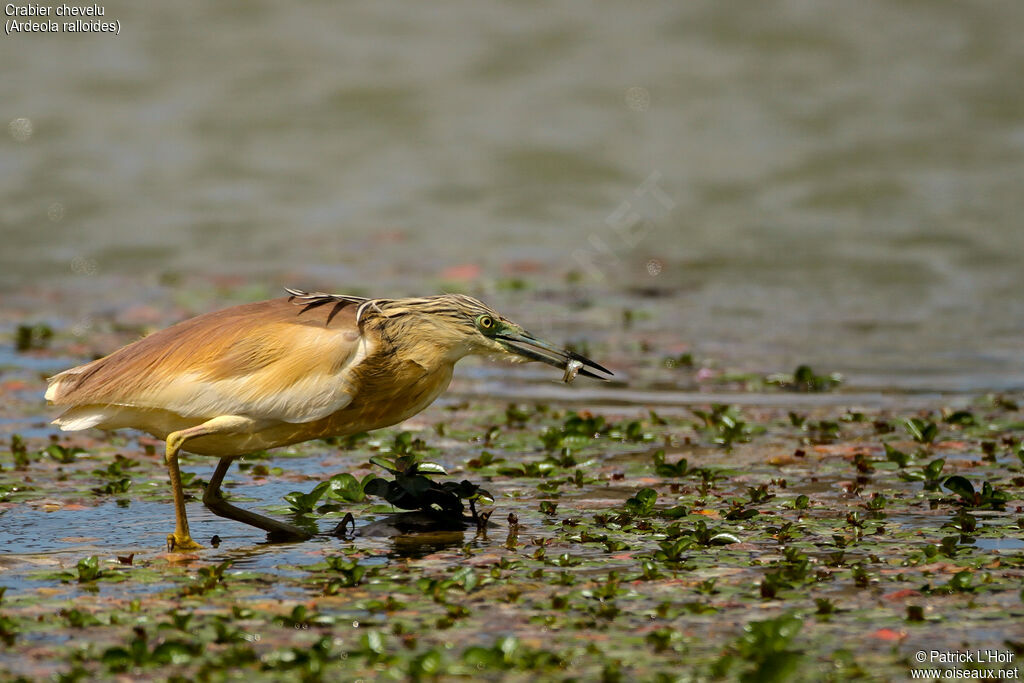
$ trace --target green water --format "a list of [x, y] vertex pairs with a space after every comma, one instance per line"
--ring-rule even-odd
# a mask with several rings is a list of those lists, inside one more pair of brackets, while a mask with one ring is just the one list
[[[179, 275], [234, 274], [234, 286], [259, 283], [261, 295], [291, 285], [385, 294], [433, 292], [451, 285], [455, 266], [480, 266], [468, 287], [530, 326], [569, 337], [576, 328], [595, 335], [619, 322], [623, 307], [651, 314], [635, 330], [666, 349], [685, 347], [760, 369], [789, 369], [802, 360], [846, 372], [855, 386], [964, 391], [1023, 388], [1021, 273], [1024, 154], [1024, 46], [1018, 37], [1024, 10], [1019, 3], [689, 2], [644, 5], [420, 3], [350, 7], [328, 2], [293, 5], [182, 2], [164, 8], [121, 2], [105, 5], [107, 19], [121, 21], [121, 35], [15, 35], [0, 39], [0, 117], [13, 125], [0, 138], [0, 284], [6, 293], [47, 291], [54, 314], [70, 326], [141, 300], [166, 309]], [[553, 298], [574, 271], [593, 311], [572, 314], [581, 297]], [[497, 287], [518, 278], [526, 291]]]

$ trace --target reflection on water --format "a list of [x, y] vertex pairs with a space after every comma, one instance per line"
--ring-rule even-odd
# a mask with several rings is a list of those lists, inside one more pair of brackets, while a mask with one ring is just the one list
[[[108, 8], [124, 25], [120, 37], [23, 34], [0, 42], [3, 131], [0, 159], [0, 280], [5, 288], [50, 286], [64, 276], [61, 300], [69, 326], [118, 302], [144, 297], [166, 306], [176, 273], [241, 273], [246, 280], [388, 294], [437, 290], [451, 265], [478, 264], [484, 282], [521, 278], [530, 286], [561, 289], [572, 270], [598, 307], [578, 314], [585, 330], [608, 329], [628, 306], [652, 314], [638, 326], [665, 349], [687, 343], [706, 353], [782, 370], [803, 361], [910, 386], [1013, 389], [1024, 386], [1020, 277], [1024, 89], [1011, 87], [1021, 72], [1021, 3], [760, 3], [667, 3], [643, 7], [476, 5], [456, 1], [354, 8], [335, 4], [214, 6], [189, 0], [171, 10], [137, 3]], [[491, 294], [511, 314], [567, 335], [565, 303], [530, 291]], [[667, 204], [640, 201], [636, 191], [654, 173]], [[654, 302], [636, 297], [638, 290], [668, 294]]]
[[452, 550], [463, 546], [467, 537], [465, 531], [443, 531], [397, 535], [390, 538], [392, 544], [390, 556], [396, 558], [419, 559], [434, 553], [446, 550]]
[[1014, 538], [979, 538], [974, 540], [974, 546], [982, 550], [1015, 551], [1024, 550], [1024, 539]]
[[[91, 508], [81, 509], [45, 511], [40, 507], [20, 505], [4, 510], [0, 527], [0, 545], [6, 553], [49, 553], [61, 551], [71, 551], [83, 554], [101, 552], [111, 547], [124, 548], [161, 548], [165, 543], [168, 530], [173, 527], [173, 508], [166, 504], [134, 501], [126, 509], [113, 501]], [[102, 538], [96, 535], [98, 529], [103, 530]]]

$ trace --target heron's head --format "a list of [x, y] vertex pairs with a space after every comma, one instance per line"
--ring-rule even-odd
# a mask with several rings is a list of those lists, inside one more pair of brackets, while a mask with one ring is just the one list
[[475, 298], [456, 294], [447, 294], [433, 297], [393, 300], [381, 306], [383, 315], [397, 323], [403, 318], [404, 332], [419, 339], [450, 349], [455, 359], [471, 354], [499, 357], [514, 361], [540, 361], [563, 370], [572, 362], [581, 375], [602, 379], [608, 379], [591, 371], [594, 370], [610, 375], [610, 371], [590, 359], [537, 338], [530, 334], [520, 325], [505, 318]]

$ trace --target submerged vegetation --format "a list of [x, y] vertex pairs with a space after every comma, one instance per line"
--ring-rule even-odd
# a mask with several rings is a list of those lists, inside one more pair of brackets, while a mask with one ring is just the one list
[[[318, 534], [304, 543], [268, 544], [257, 530], [205, 514], [193, 519], [193, 532], [206, 549], [189, 555], [162, 552], [171, 498], [159, 443], [139, 435], [55, 434], [44, 424], [37, 377], [0, 383], [8, 418], [22, 426], [0, 436], [0, 678], [71, 680], [116, 677], [165, 680], [511, 679], [632, 681], [907, 679], [919, 650], [992, 650], [1020, 657], [1024, 631], [1024, 423], [1017, 403], [1005, 395], [958, 399], [955, 406], [916, 404], [900, 409], [842, 405], [842, 377], [801, 365], [791, 374], [766, 375], [718, 370], [687, 351], [656, 361], [660, 372], [692, 376], [715, 392], [717, 402], [579, 409], [544, 403], [483, 399], [434, 407], [405, 427], [248, 455], [228, 478], [224, 493]], [[61, 341], [39, 325], [16, 333], [18, 357], [42, 356]], [[201, 498], [214, 462], [185, 455], [183, 481], [193, 505]], [[728, 403], [728, 393], [771, 400]]]
[[[232, 495], [282, 479], [281, 506], [272, 510], [325, 533], [308, 543], [260, 546], [232, 538], [239, 528], [219, 519], [205, 525], [226, 539], [218, 548], [176, 557], [131, 541], [74, 555], [81, 541], [46, 539], [62, 566], [41, 569], [30, 549], [11, 547], [0, 614], [0, 668], [11, 676], [77, 678], [106, 676], [323, 680], [378, 677], [420, 680], [439, 676], [627, 680], [828, 680], [906, 678], [918, 649], [984, 647], [1020, 652], [1024, 565], [1024, 467], [1019, 414], [998, 402], [980, 400], [968, 410], [897, 415], [816, 408], [808, 414], [720, 405], [698, 407], [677, 416], [599, 414], [535, 405], [456, 406], [439, 414], [432, 433], [395, 430], [250, 458]], [[160, 459], [147, 444], [116, 439], [78, 443], [11, 435], [0, 449], [1, 519], [30, 527], [53, 510], [80, 510], [59, 536], [84, 536], [110, 525], [142, 524], [134, 517], [147, 501], [170, 502]], [[163, 507], [144, 522], [162, 531]], [[204, 478], [193, 476], [188, 490], [200, 497]], [[428, 517], [419, 527], [401, 522], [408, 514]], [[188, 468], [207, 467], [206, 461], [192, 457]]]

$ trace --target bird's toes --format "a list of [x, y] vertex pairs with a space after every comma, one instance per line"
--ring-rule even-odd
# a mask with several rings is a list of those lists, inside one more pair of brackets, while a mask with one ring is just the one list
[[190, 536], [186, 536], [180, 537], [173, 533], [167, 535], [167, 548], [168, 552], [185, 552], [204, 549], [204, 547], [192, 540]]

